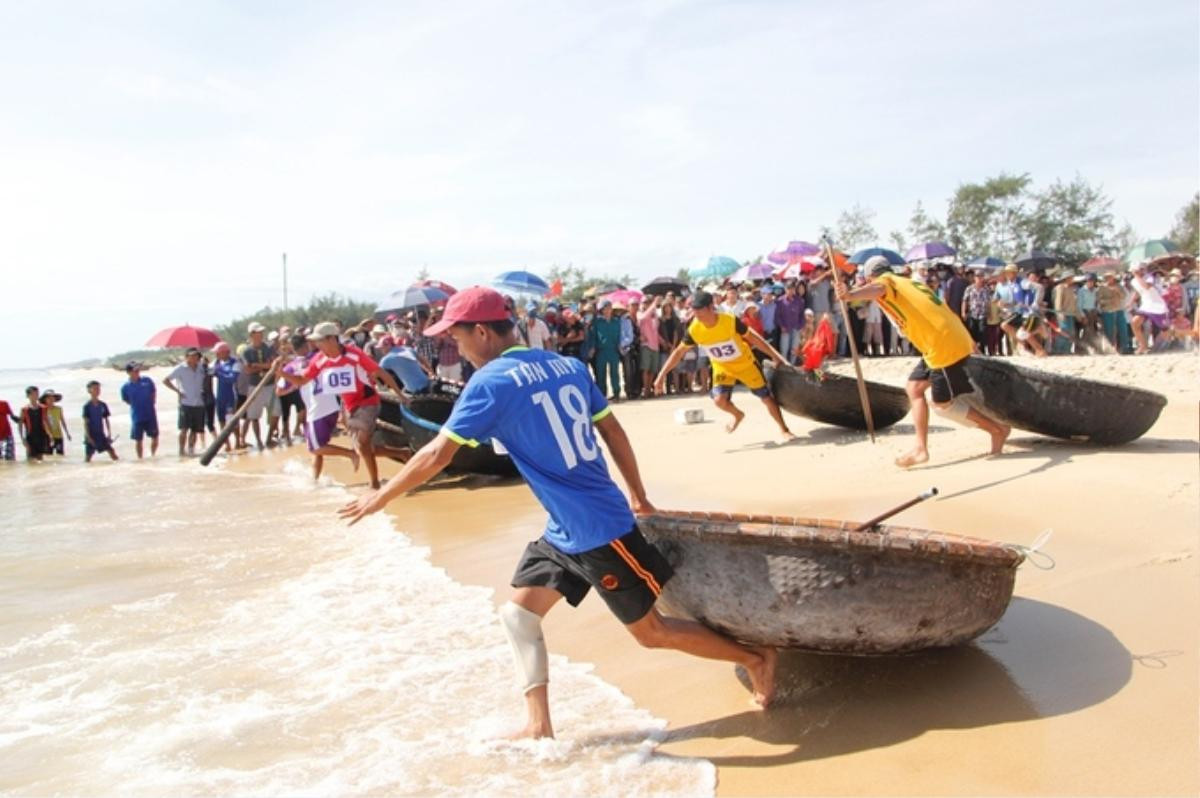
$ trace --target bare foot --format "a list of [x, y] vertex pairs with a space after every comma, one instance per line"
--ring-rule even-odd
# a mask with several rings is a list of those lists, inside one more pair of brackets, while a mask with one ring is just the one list
[[357, 451], [352, 450], [350, 455], [350, 459], [352, 464], [352, 471], [357, 472], [360, 466], [361, 458]]
[[789, 430], [784, 429], [781, 434], [781, 441], [785, 443], [792, 441], [797, 439], [797, 436]]
[[896, 465], [903, 467], [908, 467], [927, 462], [929, 458], [927, 450], [913, 450], [913, 451], [900, 457], [895, 460]]
[[765, 710], [774, 698], [775, 690], [775, 678], [778, 653], [776, 649], [767, 647], [756, 647], [752, 649], [759, 655], [760, 659], [757, 665], [747, 668], [747, 672], [752, 684], [754, 703]]
[[999, 425], [1000, 429], [996, 432], [990, 433], [992, 441], [992, 445], [990, 454], [995, 455], [1001, 454], [1003, 450], [1003, 445], [1011, 433], [1011, 427], [1007, 425]]
[[733, 433], [744, 419], [745, 413], [735, 408], [731, 411], [734, 413], [734, 420], [725, 426], [727, 433]]
[[548, 725], [532, 724], [505, 736], [509, 740], [532, 739], [554, 738], [553, 728]]

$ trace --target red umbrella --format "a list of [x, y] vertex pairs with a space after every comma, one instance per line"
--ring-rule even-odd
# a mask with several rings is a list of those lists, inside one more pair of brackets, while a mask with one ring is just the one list
[[220, 337], [214, 332], [208, 329], [185, 325], [176, 327], [169, 327], [159, 332], [147, 341], [146, 347], [178, 348], [193, 347], [203, 349], [211, 347], [220, 341]]
[[430, 287], [438, 289], [449, 295], [453, 295], [457, 293], [457, 289], [445, 282], [434, 279], [425, 279], [412, 284], [416, 287]]

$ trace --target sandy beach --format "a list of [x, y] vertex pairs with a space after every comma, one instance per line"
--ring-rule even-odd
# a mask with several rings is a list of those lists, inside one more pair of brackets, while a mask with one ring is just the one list
[[[930, 464], [903, 472], [891, 460], [911, 443], [907, 418], [877, 439], [788, 417], [801, 439], [788, 446], [774, 444], [772, 424], [751, 396], [737, 394], [749, 416], [735, 435], [726, 434], [707, 398], [692, 396], [619, 404], [615, 412], [631, 435], [651, 499], [660, 508], [703, 509], [862, 520], [935, 485], [942, 494], [897, 518], [904, 524], [1028, 545], [1048, 530], [1053, 569], [1022, 565], [1012, 604], [1001, 622], [972, 645], [906, 657], [861, 659], [786, 652], [781, 666], [779, 703], [765, 714], [752, 709], [745, 685], [729, 665], [639, 648], [592, 595], [578, 609], [556, 608], [545, 623], [550, 650], [594, 665], [599, 675], [671, 725], [661, 753], [709, 759], [718, 766], [720, 795], [1196, 794], [1200, 787], [1197, 765], [1198, 521], [1200, 514], [1197, 459], [1200, 365], [1194, 354], [1142, 358], [1054, 358], [1024, 365], [1156, 389], [1170, 398], [1157, 424], [1138, 442], [1108, 451], [1014, 431], [1002, 458], [984, 458], [986, 436], [932, 419]], [[397, 527], [431, 549], [433, 562], [460, 583], [493, 588], [495, 602], [505, 600], [509, 576], [524, 544], [539, 533], [545, 516], [523, 483], [477, 478], [445, 478], [390, 505]], [[866, 378], [900, 385], [912, 364], [907, 359], [864, 360]], [[271, 469], [302, 454], [295, 449], [267, 457], [233, 459], [232, 469]], [[707, 422], [689, 427], [673, 423], [675, 410], [703, 407]], [[361, 476], [335, 466], [332, 475], [361, 491]], [[514, 690], [514, 723], [521, 709]]]

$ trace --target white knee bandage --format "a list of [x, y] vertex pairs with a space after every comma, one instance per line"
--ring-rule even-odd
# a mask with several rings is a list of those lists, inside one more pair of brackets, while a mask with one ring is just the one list
[[540, 616], [512, 602], [507, 602], [499, 610], [499, 614], [512, 647], [517, 666], [518, 673], [524, 677], [523, 692], [527, 692], [536, 687], [548, 684], [548, 656], [542, 632]]

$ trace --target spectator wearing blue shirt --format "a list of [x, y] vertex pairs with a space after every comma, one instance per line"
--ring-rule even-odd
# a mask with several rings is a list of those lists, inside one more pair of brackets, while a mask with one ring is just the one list
[[150, 456], [157, 454], [159, 433], [155, 406], [156, 390], [154, 383], [150, 378], [141, 375], [142, 364], [131, 361], [125, 367], [128, 377], [127, 382], [121, 388], [121, 399], [131, 407], [131, 437], [134, 441], [137, 455], [140, 460], [143, 456], [143, 437], [150, 437]]
[[[214, 348], [214, 361], [210, 368], [211, 373], [216, 379], [215, 412], [221, 427], [225, 426], [227, 417], [235, 411], [237, 403], [237, 383], [242, 370], [240, 361], [232, 355], [231, 348], [228, 343], [221, 341]], [[237, 425], [232, 436], [240, 449], [242, 441], [240, 436], [241, 426]], [[226, 450], [231, 450], [227, 439]]]
[[[447, 303], [442, 321], [432, 326], [428, 334], [451, 333], [464, 356], [478, 367], [439, 434], [382, 487], [341, 508], [340, 515], [353, 523], [431, 479], [447, 466], [460, 446], [475, 446], [488, 439], [503, 445], [549, 516], [543, 536], [528, 545], [513, 578], [514, 593], [499, 613], [513, 648], [524, 689], [528, 717], [523, 736], [553, 737], [548, 698], [548, 655], [541, 629], [542, 618], [562, 597], [575, 607], [593, 587], [640, 645], [681, 650], [694, 655], [742, 664], [750, 676], [756, 701], [765, 707], [773, 696], [776, 655], [775, 649], [744, 646], [696, 622], [660, 616], [654, 604], [673, 572], [665, 557], [640, 534], [634, 517], [656, 511], [647, 498], [629, 439], [584, 365], [576, 359], [518, 346], [513, 324], [497, 291], [475, 286], [454, 294]], [[603, 438], [629, 490], [633, 510], [609, 474], [596, 434]]]
[[432, 369], [412, 347], [400, 344], [390, 336], [384, 336], [379, 343], [379, 349], [386, 353], [379, 361], [380, 367], [392, 373], [404, 387], [405, 391], [411, 394], [418, 394], [426, 392], [432, 384], [430, 378]]
[[83, 407], [82, 414], [84, 421], [85, 445], [85, 461], [90, 463], [94, 454], [107, 452], [113, 462], [119, 459], [112, 445], [111, 427], [109, 422], [110, 412], [107, 404], [99, 399], [101, 387], [98, 381], [93, 380], [87, 383], [87, 389], [90, 399]]

